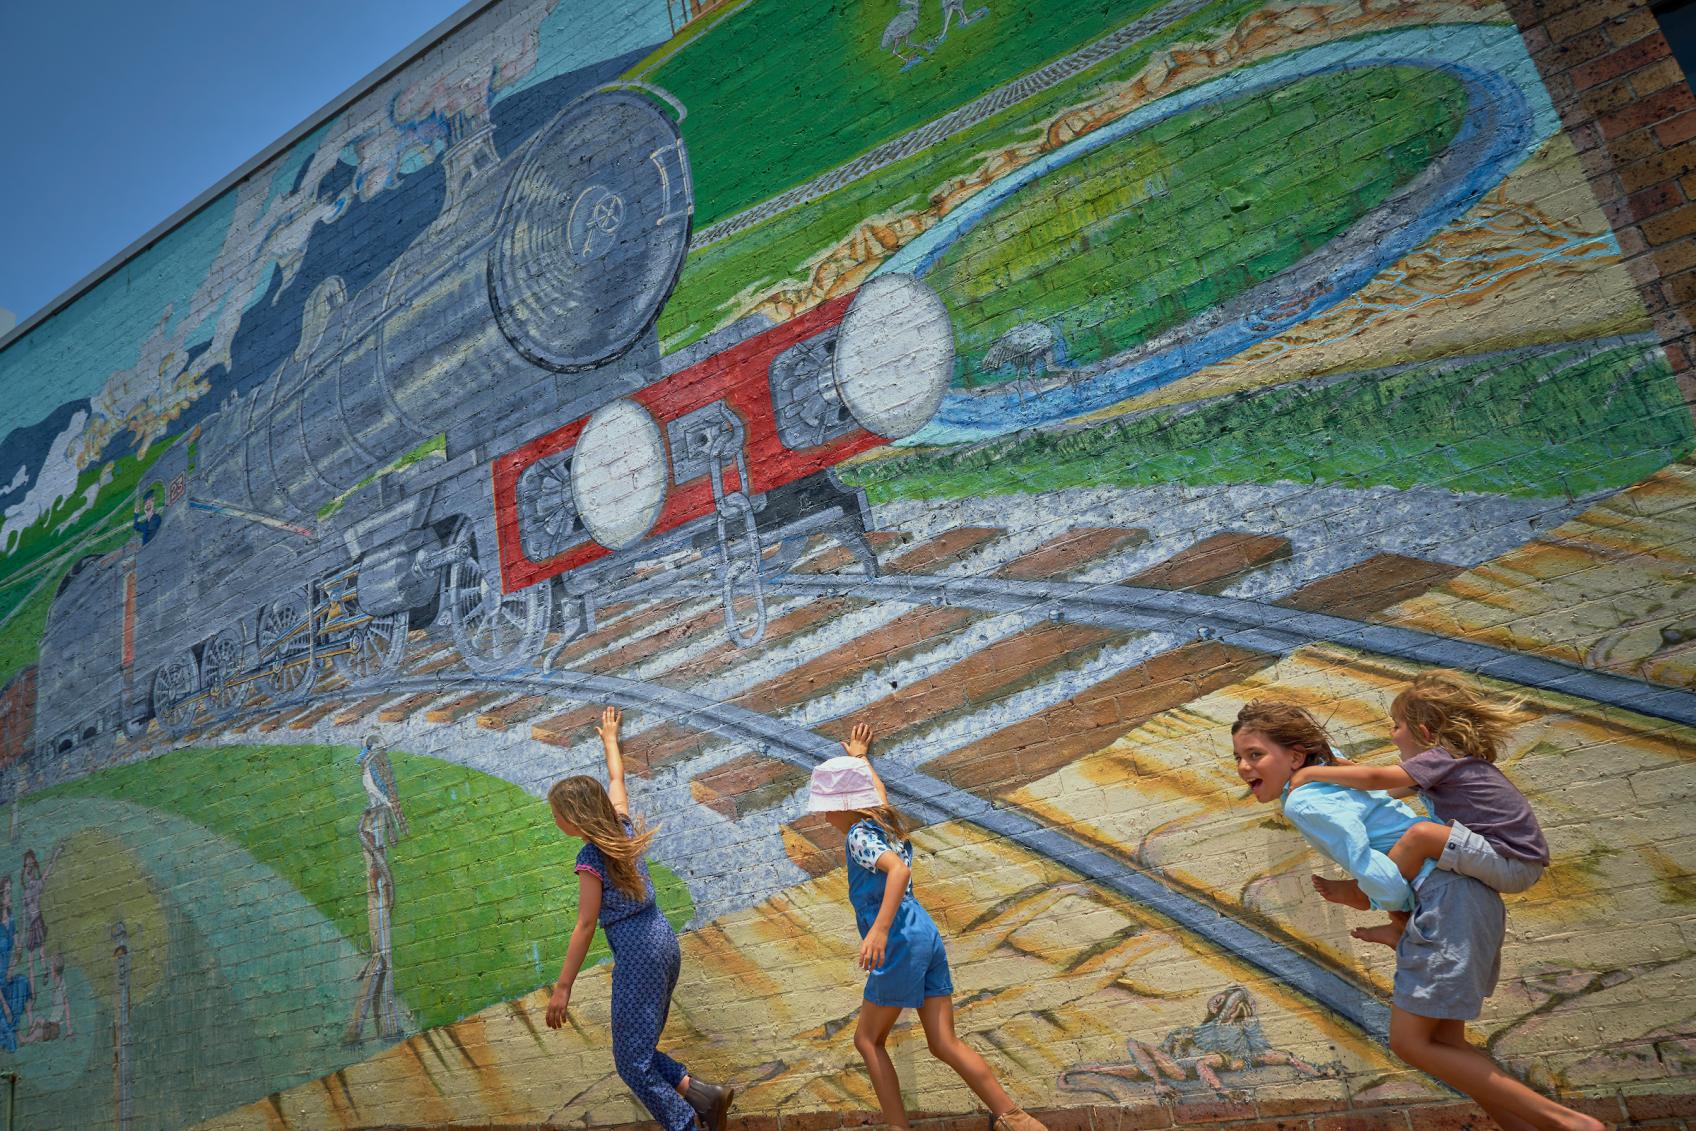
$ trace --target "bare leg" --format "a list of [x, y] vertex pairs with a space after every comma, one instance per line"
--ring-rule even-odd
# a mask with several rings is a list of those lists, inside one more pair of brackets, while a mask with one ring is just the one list
[[1224, 1095], [1228, 1091], [1214, 1069], [1228, 1070], [1226, 1058], [1219, 1053], [1211, 1053], [1195, 1059], [1195, 1067], [1199, 1078], [1209, 1087], [1217, 1093]]
[[1476, 1101], [1507, 1131], [1531, 1128], [1540, 1131], [1605, 1131], [1603, 1123], [1565, 1107], [1525, 1086], [1502, 1070], [1491, 1058], [1465, 1041], [1463, 1022], [1421, 1017], [1392, 1006], [1390, 1040], [1391, 1050], [1408, 1064], [1438, 1078]]
[[1318, 1069], [1290, 1053], [1274, 1049], [1267, 1049], [1257, 1054], [1254, 1058], [1254, 1062], [1260, 1065], [1287, 1065], [1306, 1075], [1313, 1076], [1321, 1075]]
[[1134, 1061], [1153, 1084], [1157, 1095], [1174, 1091], [1164, 1080], [1168, 1077], [1175, 1080], [1188, 1079], [1185, 1068], [1157, 1047], [1131, 1038], [1127, 1043], [1128, 1050]]
[[918, 1011], [931, 1054], [954, 1070], [988, 1108], [993, 1116], [1005, 1115], [1017, 1106], [1000, 1085], [984, 1058], [956, 1035], [951, 997], [940, 995], [926, 998]]
[[899, 1078], [886, 1050], [886, 1039], [901, 1011], [900, 1007], [882, 1006], [863, 1000], [855, 1034], [855, 1045], [865, 1062], [886, 1124], [893, 1128], [907, 1129], [909, 1125], [901, 1095]]
[[[1446, 1019], [1438, 1022], [1432, 1038], [1442, 1044], [1461, 1049], [1472, 1049], [1465, 1037], [1465, 1022]], [[1479, 1103], [1488, 1115], [1505, 1131], [1536, 1131], [1536, 1125], [1510, 1112]]]
[[1446, 846], [1451, 830], [1446, 825], [1426, 821], [1412, 825], [1386, 853], [1405, 879], [1411, 883], [1427, 861], [1435, 862], [1440, 858]]
[[1325, 900], [1355, 909], [1364, 911], [1370, 909], [1370, 903], [1367, 896], [1362, 892], [1357, 881], [1353, 879], [1339, 880], [1331, 880], [1314, 874], [1311, 879], [1315, 889]]
[[688, 1086], [690, 1082], [690, 1078], [686, 1073], [675, 1088], [680, 1096], [687, 1098]]
[[1353, 937], [1362, 941], [1377, 943], [1392, 948], [1397, 947], [1410, 916], [1405, 912], [1391, 912], [1389, 922], [1373, 927], [1357, 928], [1350, 932]]

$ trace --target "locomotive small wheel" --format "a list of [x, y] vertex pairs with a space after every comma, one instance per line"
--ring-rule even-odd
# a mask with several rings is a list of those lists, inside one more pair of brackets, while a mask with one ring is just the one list
[[353, 687], [369, 686], [390, 676], [400, 665], [406, 653], [410, 626], [408, 612], [403, 611], [373, 618], [353, 631], [348, 642], [353, 651], [334, 655], [332, 662], [337, 672]]
[[249, 696], [251, 685], [244, 677], [248, 667], [249, 651], [239, 629], [232, 627], [219, 632], [204, 648], [201, 670], [201, 686], [205, 688], [209, 704], [214, 712], [231, 712], [240, 708]]
[[154, 713], [167, 733], [174, 737], [180, 737], [189, 730], [197, 707], [192, 698], [198, 689], [198, 670], [192, 653], [186, 651], [176, 655], [156, 670], [153, 681], [152, 696]]
[[481, 674], [506, 671], [533, 658], [543, 646], [551, 618], [553, 603], [552, 585], [543, 582], [513, 593], [502, 593], [499, 575], [484, 570], [473, 544], [465, 555], [450, 566], [444, 584], [444, 595], [455, 645], [468, 667]]
[[293, 599], [281, 599], [265, 607], [259, 618], [257, 640], [260, 674], [256, 681], [260, 691], [278, 702], [308, 692], [314, 675], [308, 657], [310, 642], [302, 611], [302, 605]]

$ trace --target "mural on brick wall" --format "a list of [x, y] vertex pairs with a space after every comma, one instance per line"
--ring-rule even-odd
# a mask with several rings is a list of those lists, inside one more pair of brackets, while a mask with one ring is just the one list
[[[1568, 1093], [1677, 1089], [1692, 1066], [1689, 795], [1696, 629], [1690, 609], [1696, 430], [1607, 223], [1510, 17], [1483, 0], [1204, 0], [674, 4], [498, 3], [0, 352], [0, 762], [0, 1056], [33, 1127], [331, 1128], [474, 1121], [607, 1125], [647, 1118], [612, 1070], [605, 966], [588, 969], [563, 1030], [542, 1021], [577, 901], [571, 853], [540, 800], [557, 777], [596, 770], [600, 705], [622, 706], [635, 806], [660, 824], [653, 878], [686, 957], [670, 1032], [704, 1074], [738, 1084], [743, 1115], [878, 1108], [849, 1034], [859, 1002], [841, 837], [804, 807], [808, 771], [865, 721], [895, 800], [920, 818], [918, 886], [949, 942], [960, 1030], [1031, 1108], [1249, 1101], [1303, 1111], [1443, 1097], [1385, 1047], [1391, 955], [1349, 935], [1362, 922], [1310, 890], [1316, 860], [1292, 828], [1242, 799], [1228, 729], [1243, 702], [1273, 692], [1311, 706], [1351, 757], [1390, 758], [1387, 703], [1420, 670], [1462, 666], [1530, 710], [1501, 761], [1550, 834], [1552, 869], [1510, 906], [1502, 985], [1474, 1030], [1517, 1072]], [[891, 1049], [915, 1110], [972, 1112], [976, 1101], [903, 1024]]]

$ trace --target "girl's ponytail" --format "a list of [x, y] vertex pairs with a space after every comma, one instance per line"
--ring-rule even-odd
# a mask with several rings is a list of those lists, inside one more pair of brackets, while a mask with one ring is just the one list
[[893, 806], [885, 805], [863, 811], [864, 816], [872, 820], [897, 844], [909, 840], [912, 832], [919, 826], [912, 819]]

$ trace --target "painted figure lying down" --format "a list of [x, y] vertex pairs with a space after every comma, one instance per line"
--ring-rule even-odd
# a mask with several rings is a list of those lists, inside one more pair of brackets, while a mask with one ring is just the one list
[[1232, 985], [1209, 999], [1204, 1020], [1199, 1025], [1180, 1027], [1169, 1032], [1158, 1045], [1133, 1038], [1126, 1040], [1131, 1061], [1114, 1065], [1081, 1065], [1062, 1074], [1060, 1084], [1064, 1090], [1104, 1095], [1117, 1102], [1128, 1102], [1145, 1097], [1144, 1083], [1153, 1083], [1155, 1095], [1173, 1095], [1176, 1090], [1167, 1081], [1198, 1080], [1222, 1096], [1229, 1090], [1218, 1074], [1266, 1066], [1289, 1066], [1305, 1076], [1319, 1076], [1323, 1072], [1295, 1056], [1272, 1047], [1258, 1020], [1252, 998], [1241, 985]]

